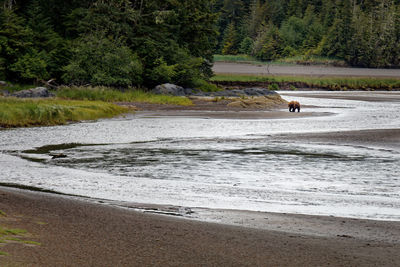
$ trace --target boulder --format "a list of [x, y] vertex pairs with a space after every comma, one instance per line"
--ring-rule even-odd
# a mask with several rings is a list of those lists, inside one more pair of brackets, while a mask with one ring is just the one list
[[0, 81], [0, 87], [4, 87], [8, 86], [7, 82], [3, 81]]
[[184, 88], [173, 84], [167, 83], [165, 84], [159, 85], [155, 87], [152, 91], [152, 93], [159, 94], [171, 95], [176, 96], [184, 96], [186, 95], [185, 90]]
[[11, 94], [11, 96], [17, 97], [20, 98], [39, 98], [52, 97], [55, 95], [50, 92], [49, 92], [47, 88], [43, 87], [36, 87], [38, 88], [34, 88], [26, 90], [19, 91]]

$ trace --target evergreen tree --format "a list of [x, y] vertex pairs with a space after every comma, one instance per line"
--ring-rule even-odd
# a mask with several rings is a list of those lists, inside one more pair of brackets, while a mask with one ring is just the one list
[[[0, 18], [0, 55], [3, 71], [2, 75], [5, 79], [13, 81], [19, 79], [29, 79], [30, 74], [21, 73], [21, 66], [23, 65], [22, 61], [31, 63], [34, 61], [29, 59], [29, 52], [32, 51], [33, 41], [33, 33], [30, 29], [25, 27], [26, 23], [25, 19], [17, 15], [14, 11], [9, 9], [7, 4], [6, 8], [1, 9]], [[43, 65], [41, 61], [39, 65]], [[34, 55], [37, 56], [37, 51]]]
[[222, 54], [226, 55], [230, 54], [234, 55], [237, 54], [237, 34], [236, 32], [234, 23], [232, 22], [227, 28], [224, 35], [224, 43], [222, 51]]
[[257, 33], [262, 23], [265, 19], [265, 12], [263, 12], [263, 9], [260, 0], [253, 0], [250, 6], [250, 12], [247, 19], [247, 32], [249, 37], [254, 38], [257, 36]]
[[260, 33], [256, 40], [253, 53], [259, 59], [265, 61], [271, 61], [277, 59], [281, 57], [283, 51], [282, 40], [280, 33], [277, 27], [271, 23]]
[[352, 35], [352, 27], [351, 23], [352, 15], [350, 7], [350, 0], [337, 0], [337, 8], [334, 22], [327, 35], [326, 50], [326, 56], [335, 56], [341, 58], [346, 58], [350, 40]]

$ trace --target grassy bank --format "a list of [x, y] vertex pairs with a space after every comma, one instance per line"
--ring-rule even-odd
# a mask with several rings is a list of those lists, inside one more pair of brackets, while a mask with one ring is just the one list
[[108, 103], [95, 101], [75, 101], [52, 99], [45, 99], [35, 100], [8, 98], [0, 97], [0, 127], [4, 127], [8, 128], [13, 127], [41, 126], [60, 125], [71, 121], [92, 120], [103, 118], [109, 118], [128, 112], [127, 108]]
[[143, 102], [155, 104], [162, 104], [181, 105], [185, 106], [192, 105], [192, 103], [189, 99], [185, 97], [181, 97], [164, 95], [158, 95], [150, 93], [145, 92], [140, 90], [131, 90], [123, 92], [122, 91], [105, 87], [64, 87], [59, 89], [56, 93], [57, 97], [65, 99], [82, 100], [100, 101], [111, 102]]
[[318, 77], [296, 76], [271, 76], [249, 75], [238, 75], [230, 74], [228, 75], [216, 75], [211, 79], [214, 83], [225, 86], [234, 85], [243, 85], [250, 84], [268, 87], [268, 85], [275, 84], [281, 89], [292, 89], [294, 90], [298, 88], [314, 88], [336, 90], [367, 90], [371, 89], [376, 90], [387, 90], [400, 89], [400, 79], [390, 78], [376, 78], [354, 77], [347, 78], [343, 77]]

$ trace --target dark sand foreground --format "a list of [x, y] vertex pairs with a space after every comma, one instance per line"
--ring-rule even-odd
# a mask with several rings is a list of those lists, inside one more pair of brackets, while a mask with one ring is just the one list
[[[6, 256], [0, 256], [0, 266], [400, 266], [400, 241], [397, 237], [371, 240], [346, 234], [333, 236], [321, 235], [300, 234], [200, 222], [158, 215], [147, 214], [71, 198], [40, 193], [21, 191], [14, 189], [0, 188], [0, 209], [8, 215], [0, 219], [0, 225], [28, 230], [31, 235], [23, 238], [42, 243], [39, 245], [26, 245], [18, 243], [9, 243], [1, 246], [0, 250], [10, 254]], [[365, 224], [373, 231], [378, 230], [390, 236], [400, 232], [399, 222], [377, 222], [308, 216], [313, 222], [315, 230], [321, 232], [327, 225], [349, 225], [348, 229], [357, 229], [359, 225]], [[293, 226], [301, 228], [299, 217], [293, 216]], [[279, 215], [286, 216], [286, 223], [290, 223], [291, 215]]]

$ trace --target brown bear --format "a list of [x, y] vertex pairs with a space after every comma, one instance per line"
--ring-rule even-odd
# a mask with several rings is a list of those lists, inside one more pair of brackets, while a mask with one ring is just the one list
[[288, 103], [289, 111], [291, 112], [295, 112], [297, 108], [298, 112], [300, 112], [300, 103], [296, 101], [292, 101]]

